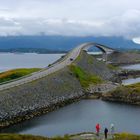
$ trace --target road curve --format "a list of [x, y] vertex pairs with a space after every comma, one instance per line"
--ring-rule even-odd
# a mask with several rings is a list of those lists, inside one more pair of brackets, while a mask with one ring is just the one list
[[[109, 52], [113, 52], [114, 50], [103, 45], [97, 44], [98, 43], [94, 43], [90, 42], [92, 43], [85, 43], [78, 46], [71, 51], [59, 62], [58, 62], [51, 66], [47, 68], [45, 68], [41, 71], [33, 73], [28, 76], [26, 76], [18, 80], [13, 81], [5, 84], [0, 85], [0, 91], [14, 87], [19, 86], [23, 84], [28, 83], [41, 78], [46, 76], [50, 74], [60, 70], [69, 65], [77, 58], [82, 50], [86, 50], [90, 48], [88, 47], [95, 46], [99, 48], [103, 51], [103, 49], [106, 53]], [[69, 60], [72, 59], [73, 59], [73, 61]]]

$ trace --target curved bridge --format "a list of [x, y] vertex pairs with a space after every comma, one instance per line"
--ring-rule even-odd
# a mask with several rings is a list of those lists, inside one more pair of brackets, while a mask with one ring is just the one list
[[93, 46], [97, 47], [98, 48], [104, 53], [111, 53], [115, 51], [117, 51], [104, 45], [92, 42], [91, 43], [87, 43], [83, 44], [86, 45], [82, 48], [85, 50], [87, 50]]
[[45, 68], [38, 72], [36, 72], [26, 76], [19, 79], [14, 80], [4, 84], [4, 83], [0, 85], [0, 91], [11, 88], [25, 84], [33, 81], [44, 77], [50, 74], [60, 70], [67, 66], [68, 65], [69, 65], [79, 56], [81, 51], [83, 50], [87, 50], [91, 47], [94, 46], [98, 48], [106, 55], [109, 53], [111, 53], [115, 52], [115, 50], [110, 48], [103, 45], [92, 42], [90, 43], [85, 43], [78, 46], [71, 51], [60, 61], [54, 64], [49, 67]]
[[102, 51], [103, 53], [103, 59], [106, 63], [107, 59], [107, 55], [111, 53], [116, 52], [116, 50], [108, 47], [104, 45], [92, 42], [90, 43], [86, 43], [84, 47], [82, 48], [87, 51], [89, 51], [87, 50], [94, 46], [95, 47], [96, 47]]

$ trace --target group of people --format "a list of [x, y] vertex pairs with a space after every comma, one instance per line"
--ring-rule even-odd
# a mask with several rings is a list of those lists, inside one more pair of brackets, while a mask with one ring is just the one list
[[[114, 137], [114, 133], [115, 129], [114, 124], [111, 124], [110, 126], [110, 130], [112, 137]], [[100, 124], [98, 124], [100, 123], [96, 124], [96, 133], [98, 137], [101, 129], [101, 128]], [[107, 139], [109, 130], [108, 130], [107, 126], [104, 130], [105, 139]]]

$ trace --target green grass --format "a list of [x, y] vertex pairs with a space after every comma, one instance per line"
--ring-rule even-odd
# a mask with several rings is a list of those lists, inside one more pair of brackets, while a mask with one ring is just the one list
[[71, 71], [72, 71], [75, 76], [79, 79], [81, 86], [86, 87], [87, 87], [91, 84], [98, 84], [103, 82], [101, 78], [99, 76], [87, 73], [81, 68], [80, 67], [73, 64], [74, 65], [71, 65], [69, 66]]
[[140, 83], [138, 83], [136, 84], [128, 85], [124, 86], [120, 86], [113, 91], [111, 91], [111, 94], [115, 95], [119, 94], [118, 93], [123, 95], [125, 93], [127, 95], [131, 94], [132, 96], [134, 94], [139, 95], [140, 93]]
[[[66, 135], [63, 137], [61, 137], [57, 136], [59, 137], [50, 138], [38, 136], [27, 135], [13, 134], [0, 134], [0, 140], [70, 140], [71, 136]], [[123, 133], [119, 134], [115, 134], [115, 138], [111, 139], [108, 140], [140, 140], [140, 136], [132, 134], [126, 133]]]
[[140, 140], [140, 136], [127, 133], [123, 133], [119, 134], [116, 134], [114, 139], [111, 140]]
[[140, 83], [137, 83], [135, 84], [123, 86], [118, 87], [114, 92], [114, 93], [118, 94], [116, 93], [121, 93], [134, 94], [140, 94]]
[[58, 137], [50, 138], [38, 136], [27, 135], [13, 134], [0, 134], [0, 140], [69, 140], [69, 136], [65, 135], [64, 137]]
[[120, 68], [111, 64], [108, 64], [107, 67], [111, 70], [118, 70]]
[[11, 134], [0, 134], [0, 140], [51, 140], [48, 138], [46, 138], [38, 136], [25, 135]]
[[22, 77], [23, 76], [30, 74], [34, 72], [36, 72], [42, 69], [38, 68], [22, 68], [20, 69], [15, 69], [0, 73], [0, 83], [9, 81], [10, 80], [11, 80]]
[[57, 137], [52, 138], [52, 140], [70, 140], [70, 136], [68, 135], [64, 135], [64, 137], [57, 136]]
[[134, 84], [125, 86], [127, 89], [133, 93], [140, 93], [140, 83], [138, 83]]
[[93, 56], [89, 56], [88, 59], [88, 64], [93, 64], [93, 58], [94, 60]]

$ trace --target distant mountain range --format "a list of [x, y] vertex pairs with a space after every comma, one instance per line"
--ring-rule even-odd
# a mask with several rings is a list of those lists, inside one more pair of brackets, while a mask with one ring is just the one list
[[70, 36], [72, 37], [62, 36], [10, 36], [6, 37], [0, 37], [0, 51], [14, 52], [37, 52], [41, 53], [54, 52], [64, 52], [68, 51], [78, 45], [82, 43], [89, 42], [95, 42], [106, 45], [113, 48], [117, 49], [124, 50], [140, 49], [140, 45], [135, 43], [131, 40], [125, 39], [121, 37], [90, 37], [92, 36], [86, 37], [76, 37]]

